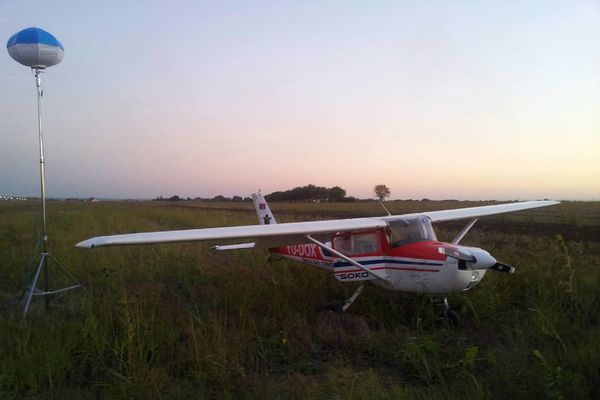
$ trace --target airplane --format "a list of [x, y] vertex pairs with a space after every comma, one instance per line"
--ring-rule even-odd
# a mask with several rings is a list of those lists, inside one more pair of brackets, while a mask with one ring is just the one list
[[[270, 253], [270, 261], [284, 258], [302, 262], [332, 272], [340, 282], [362, 282], [345, 304], [332, 307], [335, 311], [345, 312], [364, 290], [366, 282], [391, 290], [431, 295], [441, 297], [444, 310], [444, 316], [455, 326], [462, 320], [458, 312], [450, 308], [447, 298], [449, 294], [468, 291], [480, 283], [488, 270], [513, 273], [515, 267], [499, 262], [485, 250], [459, 244], [480, 217], [560, 204], [557, 200], [532, 201], [399, 215], [376, 217], [285, 223], [278, 223], [260, 190], [252, 196], [259, 223], [254, 225], [126, 234], [96, 237], [85, 240], [75, 245], [80, 248], [95, 248], [108, 246], [244, 239], [252, 242], [213, 246], [214, 251], [224, 251], [266, 247]], [[448, 244], [437, 240], [432, 223], [464, 219], [469, 221]]]

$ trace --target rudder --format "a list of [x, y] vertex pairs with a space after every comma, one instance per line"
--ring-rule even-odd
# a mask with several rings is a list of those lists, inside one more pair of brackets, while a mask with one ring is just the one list
[[265, 199], [260, 190], [258, 191], [260, 192], [252, 194], [252, 197], [257, 215], [260, 225], [275, 224], [277, 223]]

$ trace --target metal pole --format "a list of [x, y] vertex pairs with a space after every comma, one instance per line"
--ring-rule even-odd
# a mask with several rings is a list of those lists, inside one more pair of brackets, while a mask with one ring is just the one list
[[[49, 286], [48, 268], [46, 268], [46, 260], [48, 236], [47, 237], [46, 214], [46, 204], [45, 181], [45, 173], [44, 150], [43, 142], [42, 121], [41, 100], [43, 93], [41, 86], [41, 81], [40, 74], [44, 71], [39, 68], [35, 68], [35, 73], [37, 92], [38, 120], [39, 141], [40, 151], [40, 172], [41, 194], [42, 218], [42, 258], [44, 273], [44, 280], [45, 292], [48, 292]], [[45, 304], [47, 311], [49, 308], [49, 297], [47, 293], [44, 297], [45, 299]]]
[[[25, 306], [23, 315], [26, 316], [31, 304], [33, 295], [44, 295], [46, 311], [50, 309], [50, 295], [80, 287], [83, 288], [73, 275], [69, 273], [59, 261], [48, 252], [48, 239], [46, 215], [46, 198], [45, 175], [44, 147], [43, 142], [41, 101], [43, 94], [41, 87], [41, 81], [40, 74], [44, 72], [44, 67], [32, 67], [36, 78], [38, 117], [39, 145], [40, 153], [40, 175], [41, 197], [42, 219], [42, 247], [41, 258], [29, 288], [29, 292]], [[54, 261], [63, 272], [71, 279], [78, 285], [76, 285], [52, 291], [49, 290], [49, 274], [48, 269], [50, 261]], [[44, 291], [36, 290], [38, 280], [40, 276], [42, 269], [44, 270]]]

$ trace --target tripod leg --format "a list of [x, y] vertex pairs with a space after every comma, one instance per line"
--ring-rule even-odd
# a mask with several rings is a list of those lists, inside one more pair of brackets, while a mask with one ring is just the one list
[[85, 289], [81, 283], [61, 264], [52, 254], [48, 254], [48, 255], [58, 266], [68, 277], [76, 283], [77, 283], [79, 287], [81, 287], [85, 292]]
[[37, 283], [40, 274], [45, 264], [45, 260], [47, 255], [47, 253], [42, 253], [41, 258], [36, 271], [32, 282], [31, 283], [29, 292], [24, 310], [23, 314], [24, 318], [27, 314]]
[[45, 257], [44, 258], [44, 264], [42, 267], [44, 271], [44, 300], [46, 312], [50, 309], [50, 300], [48, 292], [49, 288], [49, 271], [47, 265], [47, 261]]

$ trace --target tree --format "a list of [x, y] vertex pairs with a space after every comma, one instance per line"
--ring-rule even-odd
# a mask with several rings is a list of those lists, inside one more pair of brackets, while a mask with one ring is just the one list
[[218, 202], [227, 202], [231, 201], [231, 199], [226, 197], [222, 195], [218, 195], [214, 197], [209, 201]]
[[328, 188], [310, 184], [302, 187], [296, 187], [290, 190], [284, 191], [278, 191], [265, 195], [265, 199], [268, 201], [300, 201], [304, 202], [321, 201], [343, 201], [347, 192], [339, 186]]
[[343, 201], [346, 195], [346, 191], [340, 187], [338, 185], [327, 190], [328, 194], [328, 200], [333, 202], [338, 201]]
[[373, 191], [376, 197], [381, 201], [385, 200], [384, 199], [389, 197], [391, 193], [390, 189], [385, 185], [381, 184], [379, 184], [374, 187]]

